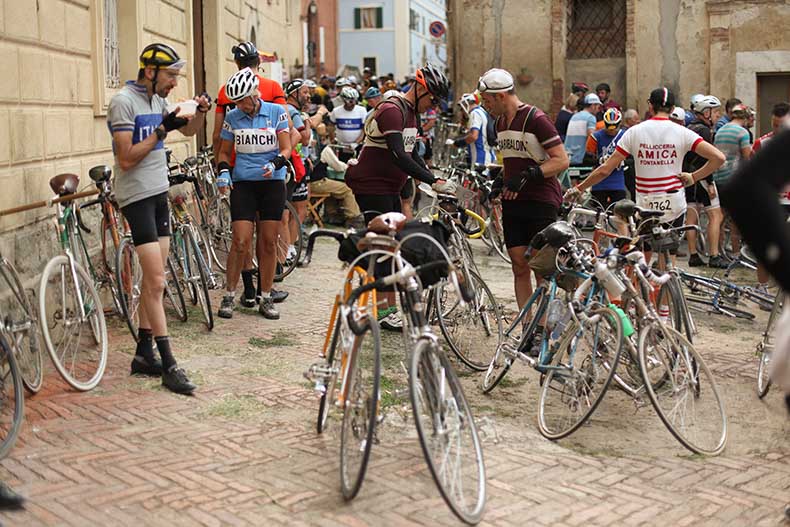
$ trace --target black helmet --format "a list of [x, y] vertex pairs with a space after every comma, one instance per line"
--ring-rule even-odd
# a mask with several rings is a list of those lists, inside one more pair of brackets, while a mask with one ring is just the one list
[[611, 89], [608, 83], [600, 83], [596, 86], [595, 91], [597, 92], [603, 90], [610, 94], [611, 90]]
[[176, 51], [168, 45], [160, 43], [154, 43], [145, 47], [142, 51], [139, 57], [139, 67], [144, 68], [147, 66], [156, 66], [157, 69], [162, 68], [179, 69], [185, 65], [186, 61], [180, 58]]
[[557, 221], [536, 234], [530, 244], [537, 249], [536, 242], [542, 246], [547, 244], [556, 249], [560, 248], [576, 237], [575, 231], [571, 225], [563, 221]]
[[302, 79], [297, 78], [290, 81], [285, 84], [284, 90], [286, 97], [298, 91], [306, 82]]
[[437, 67], [428, 62], [424, 67], [417, 70], [415, 76], [415, 81], [425, 87], [429, 93], [435, 97], [444, 101], [449, 100], [449, 81], [445, 75]]
[[232, 46], [232, 52], [234, 56], [234, 61], [245, 66], [249, 66], [251, 62], [257, 64], [260, 60], [260, 55], [254, 43], [247, 41], [248, 42], [243, 42], [236, 46]]

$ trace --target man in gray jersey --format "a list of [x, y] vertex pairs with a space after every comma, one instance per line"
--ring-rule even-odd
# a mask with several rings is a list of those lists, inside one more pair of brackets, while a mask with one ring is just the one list
[[[179, 71], [185, 64], [172, 47], [163, 44], [150, 44], [140, 54], [137, 81], [130, 81], [111, 99], [108, 110], [108, 125], [111, 134], [115, 159], [115, 191], [121, 210], [130, 226], [133, 240], [143, 273], [139, 315], [139, 328], [137, 350], [131, 365], [131, 374], [161, 375], [163, 385], [176, 393], [189, 394], [197, 387], [189, 381], [184, 370], [178, 367], [170, 348], [166, 319], [162, 302], [165, 284], [164, 269], [169, 249], [170, 226], [167, 193], [169, 186], [164, 140], [170, 131], [178, 130], [184, 135], [194, 135], [204, 122], [204, 115], [210, 108], [210, 100], [204, 95], [195, 98], [197, 109], [188, 112], [195, 104], [186, 102], [182, 113], [180, 107], [168, 113], [166, 97], [177, 84]], [[161, 357], [161, 362], [154, 357], [153, 339]]]

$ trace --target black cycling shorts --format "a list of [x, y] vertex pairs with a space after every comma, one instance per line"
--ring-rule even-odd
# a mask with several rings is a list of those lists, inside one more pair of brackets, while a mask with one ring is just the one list
[[404, 200], [409, 200], [413, 198], [415, 194], [415, 189], [416, 183], [413, 178], [409, 177], [401, 189], [400, 194], [400, 198]]
[[284, 182], [279, 180], [271, 181], [244, 181], [234, 182], [230, 197], [231, 213], [231, 221], [278, 221], [282, 219], [286, 198], [286, 190]]
[[286, 184], [287, 196], [287, 201], [294, 203], [295, 202], [306, 201], [308, 198], [308, 189], [307, 178], [303, 178], [298, 184], [292, 179]]
[[539, 232], [557, 220], [558, 209], [552, 205], [544, 202], [528, 201], [502, 200], [502, 220], [505, 242], [507, 248], [528, 246], [534, 236]]
[[138, 246], [148, 243], [158, 242], [159, 238], [171, 236], [169, 204], [167, 191], [132, 203], [120, 208], [130, 227], [134, 245]]
[[401, 203], [399, 195], [361, 195], [355, 194], [355, 199], [360, 209], [364, 216], [366, 225], [371, 220], [377, 216], [389, 212], [401, 212]]

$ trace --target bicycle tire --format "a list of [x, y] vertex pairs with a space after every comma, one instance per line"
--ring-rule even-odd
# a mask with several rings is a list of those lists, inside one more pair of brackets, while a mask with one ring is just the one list
[[492, 203], [490, 220], [486, 231], [491, 240], [495, 252], [507, 263], [512, 263], [505, 243], [504, 230], [502, 223], [502, 210], [501, 203]]
[[173, 233], [171, 245], [171, 252], [174, 256], [183, 281], [183, 288], [188, 294], [191, 305], [197, 305], [198, 301], [198, 293], [197, 288], [194, 283], [190, 278], [193, 274], [188, 259], [188, 254], [186, 250], [187, 243], [184, 233], [189, 227], [183, 224]]
[[138, 341], [139, 313], [142, 285], [142, 268], [139, 262], [132, 239], [124, 236], [119, 245], [115, 260], [115, 274], [119, 278], [118, 289], [121, 311], [128, 328], [134, 339]]
[[[361, 335], [354, 335], [354, 344], [348, 359], [345, 387], [346, 391], [343, 398], [343, 416], [341, 432], [340, 469], [342, 494], [345, 500], [352, 500], [358, 493], [364, 479], [374, 439], [379, 401], [380, 375], [380, 337], [378, 323], [370, 316], [366, 314], [365, 320], [360, 323], [365, 325], [365, 330]], [[370, 389], [369, 393], [358, 393], [362, 383], [362, 375], [367, 371], [372, 374]], [[372, 347], [372, 357], [362, 357], [365, 336], [370, 336]], [[353, 454], [357, 454], [358, 464], [352, 464]], [[352, 441], [352, 435], [356, 441]]]
[[[99, 335], [92, 335], [100, 341], [95, 343], [99, 348], [97, 357], [95, 352], [89, 353], [88, 359], [80, 362], [80, 366], [95, 363], [95, 369], [91, 366], [90, 370], [82, 369], [93, 372], [87, 381], [78, 380], [72, 372], [68, 371], [53, 343], [52, 329], [56, 327], [56, 322], [50, 326], [52, 322], [48, 314], [47, 307], [60, 307], [60, 317], [64, 313], [69, 314], [68, 306], [56, 306], [57, 296], [47, 295], [47, 285], [56, 278], [56, 273], [60, 273], [62, 278], [70, 271], [69, 258], [65, 255], [58, 255], [51, 259], [46, 265], [42, 274], [39, 287], [39, 315], [40, 325], [44, 342], [57, 371], [69, 385], [80, 391], [88, 391], [95, 387], [100, 381], [106, 368], [107, 358], [107, 335], [105, 319], [101, 302], [98, 294], [95, 289], [91, 278], [85, 269], [75, 261], [74, 268], [78, 280], [84, 283], [78, 285], [85, 296], [81, 309], [88, 309], [88, 322], [91, 326], [91, 333], [95, 332], [92, 326], [98, 326]], [[62, 285], [64, 292], [69, 286], [71, 276]], [[61, 288], [54, 288], [53, 293], [61, 292]], [[71, 364], [76, 365], [76, 351], [75, 358]], [[67, 298], [63, 298], [64, 301], [75, 300]], [[71, 291], [75, 296], [77, 291]]]
[[760, 353], [757, 376], [757, 392], [758, 398], [762, 399], [767, 395], [772, 384], [772, 382], [768, 374], [768, 367], [770, 363], [770, 357], [771, 351], [763, 349], [761, 353]]
[[[423, 338], [417, 341], [412, 353], [409, 374], [409, 390], [417, 433], [426, 462], [443, 499], [455, 515], [463, 522], [473, 525], [481, 520], [486, 498], [485, 471], [482, 449], [473, 416], [454, 368], [435, 340]], [[470, 479], [469, 484], [448, 480], [456, 476]], [[461, 446], [461, 442], [471, 442], [472, 454]], [[465, 489], [471, 492], [468, 496], [464, 494]], [[448, 468], [447, 463], [454, 464]], [[454, 430], [449, 429], [455, 424]]]
[[[316, 430], [319, 435], [325, 430], [330, 409], [334, 401], [334, 395], [337, 385], [338, 374], [332, 374], [325, 382], [325, 392], [320, 396]], [[331, 367], [340, 367], [340, 361], [336, 359], [336, 351], [337, 341], [341, 327], [341, 323], [340, 310], [338, 309], [336, 321], [333, 327], [332, 334], [326, 358], [326, 363]]]
[[[539, 398], [538, 419], [539, 430], [544, 437], [551, 440], [558, 440], [568, 436], [577, 430], [590, 418], [603, 399], [616, 371], [623, 344], [623, 334], [622, 323], [618, 314], [607, 306], [592, 310], [592, 316], [601, 315], [600, 321], [594, 329], [582, 327], [582, 335], [578, 336], [579, 324], [569, 324], [560, 338], [560, 346], [554, 358], [552, 366], [543, 382]], [[556, 406], [559, 412], [566, 408], [572, 413], [571, 418], [561, 417], [558, 423], [554, 423], [548, 410]], [[592, 335], [589, 356], [579, 357], [579, 345]], [[558, 393], [558, 398], [549, 398], [554, 392]], [[566, 372], [562, 365], [570, 366]], [[597, 393], [593, 391], [597, 384]], [[605, 321], [606, 327], [601, 325]]]
[[693, 304], [706, 305], [711, 307], [710, 312], [727, 315], [736, 318], [741, 318], [747, 320], [754, 320], [755, 316], [754, 314], [744, 310], [728, 306], [722, 306], [722, 304], [711, 299], [689, 296], [686, 301], [693, 303]]
[[11, 295], [4, 300], [10, 303], [0, 311], [0, 328], [4, 328], [8, 344], [16, 358], [25, 388], [32, 394], [38, 393], [43, 383], [43, 358], [39, 343], [36, 315], [29, 298], [24, 289], [20, 278], [13, 265], [5, 257], [0, 257], [0, 276], [4, 281]]
[[169, 300], [177, 319], [182, 322], [188, 321], [188, 314], [182, 286], [177, 273], [176, 266], [173, 262], [173, 257], [170, 253], [167, 259], [167, 263], [165, 271], [165, 298]]
[[[466, 307], [460, 307], [459, 298], [453, 298], [453, 306], [446, 309], [443, 303], [449, 294], [457, 295], [444, 281], [436, 287], [434, 298], [438, 322], [442, 333], [449, 347], [460, 361], [473, 370], [478, 371], [486, 371], [491, 361], [472, 356], [475, 349], [485, 353], [492, 348], [498, 348], [502, 338], [502, 315], [495, 297], [483, 279], [475, 271], [469, 271], [470, 285], [475, 294], [474, 300], [466, 303]], [[479, 335], [481, 339], [471, 340], [471, 334], [468, 338], [454, 332], [472, 329], [474, 335]], [[459, 320], [449, 318], [454, 313], [461, 316]], [[488, 320], [488, 313], [493, 314], [494, 321]], [[483, 305], [483, 296], [489, 304]], [[495, 342], [488, 340], [493, 335]]]
[[[727, 440], [727, 420], [724, 406], [713, 376], [702, 358], [684, 335], [673, 328], [655, 322], [642, 329], [639, 336], [639, 362], [644, 378], [650, 378], [646, 360], [647, 348], [662, 346], [661, 351], [652, 353], [660, 357], [666, 370], [666, 381], [656, 388], [650, 383], [645, 383], [646, 391], [659, 417], [673, 436], [686, 448], [695, 453], [705, 455], [717, 455], [723, 451]], [[678, 411], [677, 408], [667, 410], [663, 409], [663, 402], [686, 401], [690, 397], [694, 399], [692, 406], [695, 416], [689, 411]], [[707, 412], [706, 421], [710, 419], [710, 415], [718, 414], [714, 422], [696, 425], [696, 413], [704, 406]], [[710, 438], [710, 443], [702, 445], [701, 433]], [[704, 376], [706, 385], [701, 387], [701, 380]], [[667, 343], [671, 346], [669, 350], [663, 347]], [[675, 422], [675, 418], [679, 418], [681, 422]]]
[[[503, 379], [516, 359], [511, 356], [512, 350], [505, 350], [505, 347], [509, 345], [509, 334], [516, 329], [515, 325], [521, 323], [518, 316], [511, 325], [496, 350], [490, 362], [483, 379], [482, 388], [484, 393], [490, 393]], [[536, 312], [527, 325], [519, 340], [518, 345], [519, 349], [531, 338], [537, 327], [538, 323], [548, 306], [548, 291], [544, 287], [537, 296], [534, 295], [521, 311], [530, 310], [534, 304], [536, 307]], [[496, 369], [502, 369], [497, 373]]]
[[290, 202], [286, 202], [286, 208], [289, 212], [288, 230], [293, 231], [294, 223], [297, 234], [293, 244], [295, 250], [295, 254], [291, 259], [287, 258], [288, 246], [285, 239], [278, 234], [277, 247], [277, 262], [281, 265], [277, 267], [280, 271], [275, 273], [274, 280], [280, 281], [289, 275], [297, 266], [303, 247], [303, 235], [300, 221], [296, 210]]
[[668, 281], [660, 286], [656, 299], [656, 309], [660, 312], [660, 308], [662, 301], [667, 300], [668, 302], [667, 306], [671, 324], [675, 329], [684, 333], [689, 341], [693, 342], [693, 332], [683, 312], [684, 300], [679, 296], [683, 295], [672, 277]]
[[[14, 352], [1, 333], [0, 335], [0, 371], [3, 375], [2, 380], [3, 394], [0, 400], [2, 404], [0, 408], [0, 442], [0, 458], [5, 457], [13, 447], [18, 437], [24, 417], [24, 401], [23, 380]], [[6, 418], [8, 403], [13, 396], [13, 406], [10, 419]]]
[[769, 391], [772, 382], [768, 374], [768, 366], [770, 363], [770, 356], [773, 350], [773, 335], [776, 324], [780, 316], [783, 306], [783, 295], [780, 291], [776, 296], [773, 307], [770, 314], [760, 343], [757, 348], [757, 353], [759, 356], [759, 360], [757, 376], [757, 394], [760, 399], [764, 398]]
[[212, 203], [209, 214], [209, 222], [210, 234], [213, 239], [211, 246], [214, 260], [217, 266], [222, 272], [226, 272], [227, 257], [230, 251], [232, 240], [232, 233], [230, 207], [228, 199], [217, 196]]
[[[113, 214], [116, 218], [116, 222], [121, 221], [117, 217], [121, 214], [111, 205], [105, 203], [102, 218], [102, 240], [101, 263], [106, 276], [106, 282], [110, 289], [110, 293], [113, 300], [114, 313], [123, 316], [115, 271], [115, 258], [120, 241], [122, 237], [117, 231], [115, 227], [107, 221], [107, 214]], [[107, 251], [113, 249], [112, 257], [112, 261], [108, 261], [107, 256]], [[118, 244], [116, 244], [114, 234], [118, 235]], [[108, 211], [108, 206], [111, 211]]]
[[186, 248], [187, 258], [189, 262], [190, 273], [195, 272], [191, 269], [194, 267], [197, 273], [196, 275], [191, 275], [189, 281], [194, 287], [197, 292], [198, 302], [202, 310], [206, 326], [209, 331], [213, 330], [214, 324], [213, 314], [209, 292], [208, 272], [206, 266], [202, 253], [191, 229], [185, 229], [187, 241]]

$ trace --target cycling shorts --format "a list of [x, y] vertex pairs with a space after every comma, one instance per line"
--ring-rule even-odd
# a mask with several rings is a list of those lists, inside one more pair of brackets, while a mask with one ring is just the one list
[[720, 203], [717, 190], [717, 196], [712, 200], [711, 200], [708, 192], [701, 182], [698, 182], [693, 185], [685, 188], [686, 200], [688, 205], [699, 205], [703, 207], [707, 210], [708, 209], [720, 208]]
[[126, 205], [121, 210], [130, 227], [134, 246], [138, 246], [148, 243], [158, 242], [159, 238], [171, 236], [168, 193], [164, 192]]
[[281, 221], [285, 206], [286, 190], [284, 182], [280, 180], [270, 181], [243, 181], [235, 182], [231, 191], [230, 200], [232, 221], [245, 221], [256, 222], [256, 216], [258, 221]]
[[401, 189], [400, 194], [400, 198], [404, 200], [410, 200], [414, 197], [415, 191], [415, 186], [416, 184], [413, 178], [409, 177]]
[[547, 203], [531, 201], [527, 202], [523, 201], [502, 200], [502, 222], [504, 234], [505, 244], [508, 249], [515, 247], [527, 247], [536, 234], [557, 220], [558, 209], [552, 205]]
[[401, 205], [400, 196], [396, 195], [361, 195], [355, 194], [355, 198], [360, 210], [364, 215], [365, 222], [366, 224], [378, 215], [390, 212], [401, 212]]
[[308, 183], [306, 178], [303, 178], [300, 182], [296, 182], [292, 179], [286, 184], [287, 196], [287, 201], [294, 203], [308, 200]]

